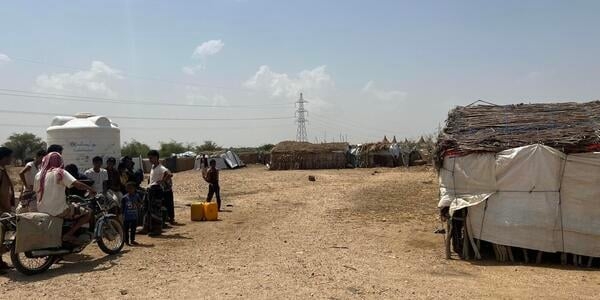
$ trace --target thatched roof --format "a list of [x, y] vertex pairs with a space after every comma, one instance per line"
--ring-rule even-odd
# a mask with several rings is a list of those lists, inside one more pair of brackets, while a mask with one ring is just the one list
[[597, 146], [600, 142], [600, 101], [584, 103], [565, 103], [523, 104], [498, 106], [494, 105], [479, 105], [463, 107], [458, 107], [450, 111], [446, 123], [438, 139], [434, 157], [439, 165], [445, 155], [450, 154], [466, 154], [476, 152], [497, 152], [512, 148], [538, 143], [556, 148], [566, 153], [597, 151]]
[[389, 151], [389, 149], [392, 144], [388, 142], [386, 143], [382, 142], [379, 142], [375, 143], [366, 143], [359, 146], [362, 150], [361, 152], [365, 154], [368, 152], [387, 151]]
[[344, 152], [348, 151], [349, 147], [349, 143], [327, 143], [315, 144], [306, 142], [284, 141], [278, 144], [272, 149], [271, 153], [275, 154], [280, 153], [319, 153], [340, 152]]
[[386, 135], [384, 135], [384, 137], [382, 141], [382, 143], [389, 144], [390, 143], [389, 140], [388, 140]]

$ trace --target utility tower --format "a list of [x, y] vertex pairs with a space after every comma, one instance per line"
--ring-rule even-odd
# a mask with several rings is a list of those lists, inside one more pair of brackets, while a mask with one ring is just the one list
[[297, 133], [296, 140], [299, 142], [306, 142], [308, 141], [307, 136], [306, 126], [307, 121], [306, 117], [308, 116], [308, 111], [304, 109], [304, 104], [308, 102], [303, 99], [303, 95], [304, 94], [300, 93], [300, 97], [298, 101], [296, 103], [297, 110], [296, 111]]

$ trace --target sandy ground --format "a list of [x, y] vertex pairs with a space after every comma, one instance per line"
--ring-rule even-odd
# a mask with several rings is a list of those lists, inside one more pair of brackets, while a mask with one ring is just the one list
[[[138, 237], [143, 246], [125, 248], [122, 254], [115, 256], [104, 256], [94, 243], [81, 254], [68, 256], [66, 260], [42, 275], [26, 277], [13, 270], [0, 277], [0, 294], [2, 299], [47, 298], [132, 298], [214, 299], [229, 298], [288, 299], [292, 298], [341, 299], [460, 298], [597, 298], [600, 291], [600, 273], [595, 269], [578, 269], [553, 265], [498, 264], [492, 261], [470, 262], [444, 259], [442, 236], [432, 232], [441, 226], [436, 216], [437, 184], [432, 169], [375, 169], [296, 171], [267, 171], [259, 166], [221, 173], [224, 203], [230, 205], [217, 222], [190, 222], [187, 204], [205, 194], [206, 187], [200, 185], [198, 172], [177, 173], [175, 178], [176, 190], [177, 216], [182, 225], [171, 229], [160, 238]], [[307, 175], [316, 175], [316, 182], [308, 182]]]

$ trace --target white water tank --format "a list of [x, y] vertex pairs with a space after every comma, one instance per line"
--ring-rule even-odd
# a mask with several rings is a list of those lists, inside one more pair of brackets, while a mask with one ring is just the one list
[[63, 146], [63, 157], [65, 165], [70, 164], [76, 164], [81, 171], [92, 167], [92, 158], [96, 156], [103, 157], [105, 164], [107, 157], [115, 157], [117, 160], [120, 156], [120, 130], [117, 124], [113, 123], [105, 116], [98, 116], [88, 113], [79, 113], [72, 117], [64, 116], [58, 116], [53, 119], [51, 125], [47, 129], [47, 145], [57, 144]]

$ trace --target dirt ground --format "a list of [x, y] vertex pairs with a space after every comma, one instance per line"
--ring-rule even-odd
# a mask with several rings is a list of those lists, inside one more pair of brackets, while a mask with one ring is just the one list
[[[141, 246], [124, 248], [123, 254], [105, 257], [93, 243], [82, 254], [70, 256], [41, 276], [26, 277], [13, 270], [0, 277], [0, 294], [2, 299], [47, 298], [101, 298], [214, 299], [229, 298], [288, 299], [292, 298], [339, 299], [458, 298], [597, 298], [600, 291], [600, 272], [596, 269], [578, 269], [553, 265], [498, 264], [492, 261], [465, 261], [443, 259], [443, 236], [432, 233], [442, 226], [437, 219], [437, 185], [435, 173], [428, 168], [404, 169], [374, 169], [295, 171], [266, 171], [261, 167], [255, 166], [233, 171], [223, 171], [221, 175], [224, 203], [228, 205], [217, 222], [189, 222], [189, 208], [184, 205], [206, 194], [206, 185], [200, 185], [199, 173], [193, 171], [176, 174], [175, 179], [178, 225], [157, 239], [139, 235]], [[308, 175], [316, 175], [316, 182], [307, 181]]]

